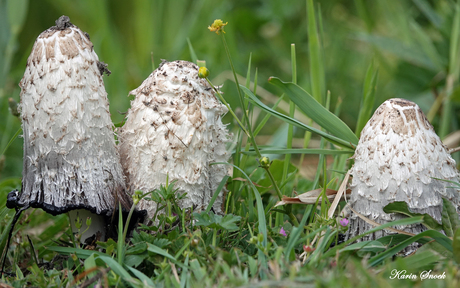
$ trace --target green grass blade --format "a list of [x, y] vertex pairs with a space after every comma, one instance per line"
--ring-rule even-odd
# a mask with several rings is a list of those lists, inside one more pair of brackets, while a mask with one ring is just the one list
[[459, 37], [460, 29], [460, 1], [457, 1], [457, 3], [455, 6], [455, 13], [454, 20], [452, 24], [449, 52], [449, 72], [447, 76], [446, 81], [445, 96], [443, 104], [443, 112], [441, 118], [441, 123], [439, 133], [440, 138], [442, 139], [449, 133], [449, 129], [452, 122], [452, 114], [451, 99], [455, 85], [458, 82], [460, 66], [460, 59], [459, 55], [460, 49]]
[[458, 264], [460, 264], [460, 229], [457, 229], [455, 232], [453, 239], [453, 244], [452, 244], [454, 259], [457, 263]]
[[445, 247], [448, 251], [453, 252], [452, 245], [452, 240], [443, 234], [439, 232], [432, 230], [427, 230], [405, 240], [384, 252], [377, 255], [369, 259], [369, 265], [374, 266], [380, 263], [384, 260], [394, 255], [411, 244], [422, 238], [426, 236], [430, 237], [436, 240], [440, 244]]
[[423, 221], [423, 217], [419, 216], [420, 217], [414, 217], [401, 219], [396, 221], [389, 222], [373, 228], [369, 230], [362, 234], [356, 236], [350, 239], [349, 239], [343, 243], [334, 247], [325, 253], [322, 258], [326, 258], [336, 254], [336, 251], [341, 249], [347, 245], [366, 235], [373, 233], [376, 231], [382, 230], [388, 227], [400, 225], [404, 226], [406, 225], [417, 224], [422, 222]]
[[295, 119], [290, 118], [290, 117], [276, 111], [272, 109], [260, 101], [249, 89], [245, 89], [245, 87], [241, 86], [241, 90], [249, 97], [249, 101], [257, 106], [266, 112], [271, 114], [277, 118], [282, 120], [285, 122], [306, 130], [313, 132], [325, 138], [329, 141], [342, 147], [353, 149], [357, 145], [354, 145], [348, 141], [338, 138], [320, 130], [307, 125]]
[[140, 271], [132, 267], [127, 266], [125, 265], [126, 268], [134, 275], [140, 280], [141, 280], [143, 284], [146, 284], [152, 287], [156, 287], [155, 286], [152, 280], [146, 275]]
[[295, 244], [296, 245], [301, 234], [304, 229], [304, 224], [305, 226], [306, 221], [310, 215], [313, 207], [313, 205], [308, 205], [306, 209], [305, 210], [304, 214], [298, 227], [293, 227], [293, 229], [289, 237], [288, 244], [287, 242], [285, 253], [285, 258], [291, 260], [290, 258], [291, 252], [294, 248]]
[[[311, 149], [305, 148], [307, 149], [293, 148], [289, 149], [283, 148], [279, 148], [281, 149], [261, 149], [260, 152], [262, 155], [273, 154], [312, 154], [317, 155], [315, 154], [330, 155], [350, 154], [354, 154], [354, 150], [342, 150], [320, 149]], [[241, 153], [249, 155], [256, 155], [255, 151], [251, 150], [247, 151], [245, 151], [241, 152]]]
[[148, 251], [158, 254], [167, 258], [175, 262], [176, 262], [176, 259], [165, 250], [157, 246], [150, 243], [147, 243], [147, 247]]
[[117, 254], [118, 264], [122, 265], [124, 260], [124, 246], [125, 240], [123, 236], [123, 220], [121, 204], [119, 201], [119, 208], [118, 210], [119, 214], [118, 233], [117, 250]]
[[0, 154], [0, 156], [5, 154], [6, 151], [13, 142], [19, 135], [22, 131], [22, 128], [20, 128], [13, 136], [5, 147], [2, 152], [2, 154]]
[[[209, 213], [212, 207], [220, 192], [226, 183], [229, 176], [225, 176], [220, 183], [217, 189], [214, 193], [214, 194], [209, 203], [206, 209], [206, 212]], [[210, 165], [215, 165], [213, 164], [212, 164]]]
[[320, 103], [324, 103], [326, 95], [325, 94], [325, 83], [324, 68], [323, 68], [321, 48], [314, 7], [313, 0], [307, 0], [307, 9], [308, 27], [308, 31], [309, 59], [311, 64], [310, 69], [310, 77], [313, 97]]
[[353, 149], [357, 145], [354, 145], [348, 141], [339, 138], [322, 131], [313, 127], [307, 125], [295, 119], [289, 117], [270, 108], [261, 102], [250, 90], [245, 88], [246, 87], [241, 86], [243, 92], [249, 97], [249, 101], [251, 102], [268, 113], [282, 120], [287, 123], [289, 123], [300, 128], [316, 133], [325, 138], [329, 141], [342, 147]]
[[355, 132], [355, 134], [358, 138], [362, 130], [371, 116], [375, 100], [375, 94], [378, 76], [378, 69], [374, 67], [374, 61], [372, 61], [367, 70], [363, 87], [363, 97], [361, 103], [361, 108], [359, 112], [358, 120]]
[[402, 42], [396, 39], [382, 36], [375, 35], [361, 34], [357, 34], [356, 38], [374, 45], [378, 48], [384, 51], [388, 52], [405, 61], [428, 69], [437, 72], [436, 66], [426, 54], [422, 50], [420, 47], [414, 45], [410, 45]]
[[413, 0], [414, 3], [427, 18], [436, 28], [440, 28], [443, 23], [443, 19], [442, 18], [430, 5], [426, 0]]
[[97, 251], [81, 249], [82, 248], [69, 247], [49, 246], [51, 247], [46, 247], [45, 246], [46, 250], [52, 251], [66, 255], [75, 254], [78, 258], [85, 259], [94, 254], [98, 256], [102, 256], [107, 254], [105, 254]]
[[358, 144], [358, 139], [349, 127], [339, 118], [323, 106], [297, 84], [282, 81], [278, 78], [274, 77], [270, 77], [269, 82], [270, 83], [282, 89], [282, 90], [296, 105], [301, 111], [324, 129], [328, 131], [332, 134], [353, 144]]
[[198, 58], [193, 47], [189, 38], [187, 38], [188, 48], [189, 48], [190, 56], [192, 61], [190, 62], [197, 63]]
[[105, 256], [98, 256], [99, 259], [106, 263], [108, 267], [109, 267], [118, 275], [124, 280], [131, 284], [135, 281], [133, 277], [124, 269], [122, 265], [121, 265], [116, 261], [112, 258], [104, 255]]
[[[249, 184], [253, 192], [256, 199], [256, 203], [258, 215], [258, 223], [259, 233], [262, 233], [263, 237], [262, 247], [267, 247], [268, 240], [267, 239], [267, 227], [266, 223], [265, 212], [262, 200], [260, 194], [247, 174], [242, 170], [238, 167], [230, 163], [220, 162], [215, 163], [218, 164], [223, 164], [230, 165], [240, 171], [241, 175], [243, 175], [248, 181], [247, 183]], [[259, 260], [264, 267], [267, 267], [267, 261], [265, 256], [263, 252], [259, 248]]]
[[438, 52], [432, 40], [427, 32], [415, 21], [411, 19], [410, 25], [412, 30], [414, 31], [414, 36], [423, 51], [432, 62], [439, 71], [444, 70], [445, 64], [442, 57]]
[[[266, 123], [269, 119], [271, 115], [269, 114], [268, 114], [264, 116], [264, 117], [256, 128], [253, 133], [254, 137], [256, 136], [265, 125]], [[284, 97], [285, 94], [282, 94], [277, 101], [273, 106], [271, 109], [274, 110], [278, 107], [279, 103], [281, 102]]]

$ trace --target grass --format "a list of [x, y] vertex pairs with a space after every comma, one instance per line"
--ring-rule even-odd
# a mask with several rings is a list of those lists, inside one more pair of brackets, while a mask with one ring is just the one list
[[[28, 209], [16, 226], [11, 247], [7, 255], [7, 271], [13, 274], [0, 280], [14, 287], [67, 287], [95, 285], [114, 287], [198, 287], [257, 287], [386, 287], [390, 285], [413, 287], [455, 287], [459, 285], [460, 235], [457, 213], [447, 206], [443, 229], [449, 231], [449, 238], [433, 229], [416, 236], [400, 235], [361, 243], [341, 242], [339, 235], [347, 228], [327, 216], [330, 203], [324, 199], [316, 205], [273, 206], [282, 196], [317, 189], [337, 189], [351, 164], [347, 159], [353, 154], [361, 130], [377, 106], [386, 98], [399, 97], [415, 101], [425, 111], [442, 138], [459, 129], [459, 52], [460, 10], [456, 1], [402, 1], [389, 5], [384, 1], [296, 1], [291, 5], [270, 1], [233, 4], [225, 1], [134, 1], [81, 1], [70, 4], [66, 1], [0, 1], [0, 116], [0, 195], [0, 247], [3, 251], [13, 212], [5, 208], [6, 194], [13, 189], [21, 189], [22, 139], [16, 137], [21, 121], [8, 111], [10, 97], [19, 102], [18, 84], [34, 39], [62, 14], [68, 15], [73, 23], [89, 33], [100, 58], [109, 64], [112, 74], [104, 79], [109, 96], [113, 122], [120, 123], [129, 105], [128, 91], [138, 86], [163, 59], [205, 60], [210, 72], [208, 80], [216, 86], [226, 82], [223, 95], [234, 113], [223, 118], [234, 135], [232, 160], [233, 176], [227, 179], [226, 216], [181, 209], [176, 205], [173, 182], [147, 196], [168, 208], [168, 215], [158, 215], [159, 225], [141, 227], [128, 242], [110, 240], [98, 243], [97, 250], [82, 249], [74, 244], [66, 214], [54, 217], [39, 210]], [[417, 239], [426, 243], [416, 254], [406, 258], [394, 255]], [[218, 18], [229, 22], [223, 34], [211, 33], [205, 28]], [[445, 280], [420, 280], [420, 272], [432, 270], [432, 274], [445, 274]], [[419, 276], [417, 280], [395, 279], [395, 269]], [[419, 214], [399, 221], [408, 224], [423, 221]], [[396, 206], [393, 211], [407, 213], [404, 207]], [[120, 222], [119, 240], [126, 235]]]

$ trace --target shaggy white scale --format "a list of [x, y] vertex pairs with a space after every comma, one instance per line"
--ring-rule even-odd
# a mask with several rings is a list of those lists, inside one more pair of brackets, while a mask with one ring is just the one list
[[[410, 210], [416, 213], [427, 213], [440, 223], [442, 210], [442, 198], [450, 199], [459, 212], [460, 189], [449, 188], [452, 184], [434, 178], [459, 181], [459, 174], [454, 160], [419, 107], [411, 101], [396, 98], [385, 101], [376, 111], [362, 131], [359, 143], [354, 154], [355, 163], [351, 170], [353, 178], [351, 186], [352, 191], [350, 203], [352, 208], [369, 219], [382, 224], [401, 218], [397, 215], [384, 213], [383, 207], [390, 203], [397, 201], [406, 201]], [[351, 219], [348, 234], [349, 238], [354, 237], [374, 227], [354, 214]], [[424, 226], [419, 224], [395, 228], [416, 234], [425, 230]], [[363, 237], [362, 240], [373, 240], [389, 234], [385, 229]], [[405, 252], [411, 252], [416, 246], [410, 246]]]
[[[229, 155], [224, 144], [228, 141], [228, 133], [225, 125], [221, 123], [221, 116], [227, 112], [227, 108], [217, 100], [213, 90], [205, 79], [198, 78], [198, 66], [190, 62], [184, 61], [164, 62], [136, 89], [130, 92], [135, 98], [131, 103], [131, 107], [128, 112], [125, 125], [120, 129], [119, 138], [119, 150], [125, 174], [128, 180], [128, 189], [133, 193], [137, 190], [148, 192], [158, 188], [166, 183], [166, 178], [169, 174], [169, 182], [177, 180], [174, 187], [178, 189], [177, 193], [187, 193], [187, 197], [178, 204], [183, 208], [194, 206], [198, 208], [206, 207], [227, 171], [225, 165], [209, 165], [214, 162], [227, 162]], [[139, 204], [139, 208], [147, 210], [150, 218], [154, 216], [156, 209], [156, 203], [142, 199]], [[223, 190], [212, 207], [217, 213], [221, 213], [222, 209]]]
[[[130, 210], [131, 200], [127, 194], [120, 159], [116, 148], [109, 110], [109, 105], [101, 74], [108, 71], [98, 59], [88, 35], [72, 24], [67, 16], [61, 16], [54, 26], [39, 35], [28, 58], [26, 70], [20, 83], [21, 91], [21, 102], [19, 106], [21, 112], [24, 143], [24, 159], [22, 192], [17, 195], [10, 195], [10, 206], [23, 207], [39, 207], [54, 215], [77, 209], [85, 209], [91, 212], [92, 224], [99, 230], [105, 230], [106, 223], [104, 217], [109, 218], [120, 202], [125, 210]], [[94, 234], [91, 230], [82, 236], [82, 241]], [[99, 231], [104, 235], [106, 231]]]

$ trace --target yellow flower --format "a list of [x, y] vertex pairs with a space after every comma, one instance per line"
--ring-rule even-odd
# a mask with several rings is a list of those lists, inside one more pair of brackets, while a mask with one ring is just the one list
[[219, 34], [219, 31], [223, 31], [221, 32], [225, 33], [224, 28], [228, 23], [229, 22], [225, 22], [225, 23], [220, 19], [216, 19], [211, 26], [208, 26], [208, 29], [212, 32], [216, 32], [216, 34]]
[[205, 78], [209, 76], [209, 70], [205, 67], [200, 67], [199, 69], [198, 76], [201, 78]]

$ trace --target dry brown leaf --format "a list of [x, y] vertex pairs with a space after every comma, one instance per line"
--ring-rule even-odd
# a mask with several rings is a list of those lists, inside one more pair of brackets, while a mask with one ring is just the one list
[[[319, 197], [319, 201], [323, 200], [322, 199], [321, 195], [323, 188], [319, 188], [314, 190], [306, 192], [295, 197], [291, 197], [283, 196], [282, 200], [276, 203], [277, 204], [273, 207], [276, 207], [288, 204], [315, 204]], [[337, 191], [337, 190], [330, 189], [326, 189], [326, 194], [329, 201], [331, 201], [336, 197]], [[351, 191], [351, 190], [347, 190], [346, 192], [348, 198]]]

